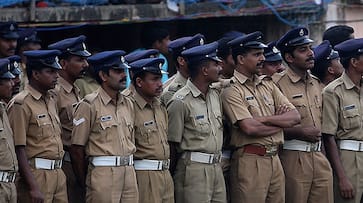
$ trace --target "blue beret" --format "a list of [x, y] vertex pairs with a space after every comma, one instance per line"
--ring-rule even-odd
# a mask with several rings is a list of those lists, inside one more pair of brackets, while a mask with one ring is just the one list
[[155, 49], [148, 49], [146, 50], [138, 50], [130, 53], [125, 56], [125, 60], [129, 63], [131, 63], [140, 59], [149, 58], [155, 58], [159, 55], [159, 51]]
[[21, 46], [27, 43], [33, 42], [34, 43], [41, 43], [41, 41], [37, 36], [37, 32], [35, 28], [30, 28], [21, 30], [18, 32], [19, 36], [18, 42], [18, 46]]
[[58, 61], [58, 56], [62, 53], [58, 50], [32, 50], [30, 51], [25, 51], [24, 54], [26, 56], [27, 60], [27, 65], [31, 65], [32, 67], [33, 68], [40, 69], [44, 67], [45, 66], [56, 69], [61, 69], [61, 67]]
[[338, 52], [333, 49], [328, 40], [324, 40], [322, 43], [317, 46], [314, 50], [314, 57], [315, 63], [318, 63], [327, 62], [334, 59], [339, 58], [339, 56]]
[[205, 45], [203, 45], [197, 46], [186, 50], [182, 52], [182, 56], [186, 59], [189, 64], [199, 63], [197, 62], [207, 59], [219, 62], [221, 62], [221, 60], [217, 55], [218, 42], [213, 42]]
[[81, 35], [77, 37], [64, 39], [55, 43], [49, 45], [48, 48], [51, 49], [56, 49], [61, 51], [62, 53], [63, 54], [68, 53], [74, 55], [85, 57], [87, 57], [91, 55], [90, 52], [87, 51], [85, 43], [86, 37], [83, 35]]
[[280, 52], [276, 47], [276, 41], [271, 41], [273, 42], [268, 43], [266, 48], [264, 50], [265, 61], [270, 62], [278, 61], [282, 61], [282, 57]]
[[2, 58], [4, 59], [0, 59], [0, 78], [3, 79], [11, 79], [16, 77], [10, 72], [10, 66], [9, 62], [10, 63], [8, 59]]
[[338, 50], [339, 55], [343, 58], [354, 56], [358, 54], [363, 54], [363, 38], [358, 38], [360, 39], [351, 39], [338, 44], [334, 48], [337, 52]]
[[232, 52], [234, 53], [238, 53], [241, 49], [247, 48], [262, 49], [267, 47], [266, 45], [261, 42], [263, 35], [260, 31], [257, 31], [252, 33], [236, 38], [227, 43], [232, 48]]
[[97, 72], [103, 69], [113, 68], [114, 69], [128, 69], [129, 67], [124, 57], [124, 56], [126, 52], [122, 50], [114, 50], [112, 51], [108, 51], [100, 52], [96, 54], [91, 56], [88, 58], [88, 62], [92, 65], [95, 71], [96, 72]]
[[146, 59], [141, 59], [134, 62], [130, 64], [131, 70], [135, 76], [139, 73], [143, 72], [143, 71], [159, 74], [165, 73], [165, 72], [161, 70], [161, 68], [165, 61], [161, 58], [144, 58]]
[[294, 47], [299, 46], [305, 44], [311, 43], [314, 41], [308, 37], [309, 33], [307, 28], [303, 27], [298, 27], [290, 30], [278, 40], [276, 45], [278, 49], [282, 51], [286, 50], [287, 47]]
[[10, 66], [10, 70], [13, 75], [20, 75], [22, 71], [21, 71], [20, 67], [21, 57], [17, 55], [12, 55], [14, 56], [10, 56], [6, 58], [9, 60]]
[[175, 57], [180, 56], [183, 51], [187, 49], [189, 49], [193, 47], [203, 45], [205, 41], [205, 39], [204, 35], [197, 33], [199, 34], [197, 34], [193, 36], [179, 38], [170, 42], [168, 46], [169, 50], [173, 55]]
[[17, 23], [13, 22], [0, 22], [0, 36], [1, 38], [10, 39], [18, 39], [19, 37], [17, 30], [18, 32], [18, 27]]
[[238, 37], [244, 36], [245, 34], [241, 32], [233, 30], [228, 32], [227, 32], [222, 35], [222, 38], [226, 38], [232, 40]]

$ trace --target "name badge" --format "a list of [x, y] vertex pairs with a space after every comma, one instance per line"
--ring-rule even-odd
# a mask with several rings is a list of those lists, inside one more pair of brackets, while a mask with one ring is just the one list
[[204, 115], [199, 115], [195, 116], [195, 119], [197, 120], [204, 119]]
[[144, 127], [146, 127], [154, 124], [154, 120], [152, 120], [144, 122]]
[[303, 94], [294, 94], [296, 95], [292, 95], [292, 99], [301, 98], [303, 97]]
[[46, 116], [46, 114], [41, 114], [37, 115], [38, 120], [39, 119], [47, 117]]
[[105, 115], [107, 116], [103, 116], [99, 119], [103, 122], [104, 122], [112, 120], [112, 116], [110, 115]]
[[355, 104], [351, 104], [351, 105], [344, 106], [343, 109], [346, 110], [350, 110], [355, 108]]
[[79, 120], [73, 119], [73, 124], [76, 126], [80, 125], [81, 123], [85, 122], [85, 118], [81, 117], [83, 118], [77, 119]]
[[247, 100], [247, 101], [255, 99], [254, 98], [254, 96], [248, 96], [244, 98]]

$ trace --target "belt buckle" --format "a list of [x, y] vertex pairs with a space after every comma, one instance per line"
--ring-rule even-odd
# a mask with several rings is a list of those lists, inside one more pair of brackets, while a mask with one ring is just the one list
[[163, 160], [162, 163], [162, 169], [164, 170], [168, 170], [170, 166], [170, 160]]
[[265, 156], [272, 156], [276, 155], [277, 150], [277, 146], [275, 145], [267, 145], [269, 146], [265, 146]]
[[62, 160], [54, 160], [54, 168], [52, 169], [60, 169], [62, 165]]
[[128, 165], [129, 159], [128, 161], [128, 157], [122, 156], [120, 156], [119, 159], [119, 165], [117, 166], [123, 166]]
[[213, 160], [212, 158], [213, 163], [220, 163], [221, 161], [222, 156], [219, 152], [219, 154], [214, 154], [213, 156]]
[[14, 182], [16, 177], [16, 173], [14, 172], [8, 172], [7, 181], [10, 182]]

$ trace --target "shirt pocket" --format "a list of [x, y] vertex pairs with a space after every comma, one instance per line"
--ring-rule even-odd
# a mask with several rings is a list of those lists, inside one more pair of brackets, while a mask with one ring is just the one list
[[252, 100], [247, 100], [248, 108], [248, 110], [253, 117], [257, 117], [261, 116], [261, 113], [260, 108], [256, 100], [254, 99], [250, 99]]
[[155, 121], [154, 124], [148, 126], [144, 126], [140, 127], [140, 135], [137, 139], [142, 143], [152, 144], [156, 144], [158, 139], [157, 132], [158, 132], [156, 128]]
[[113, 120], [108, 120], [110, 121], [101, 121], [100, 124], [100, 129], [101, 127], [100, 135], [103, 137], [100, 139], [103, 139], [109, 142], [115, 141], [115, 138], [118, 136], [117, 131], [118, 124]]
[[275, 105], [273, 99], [266, 96], [263, 96], [264, 103], [268, 109], [269, 109], [271, 114], [274, 115], [275, 113]]
[[361, 119], [359, 112], [357, 108], [353, 108], [355, 109], [343, 110], [342, 113], [342, 118], [344, 119], [341, 119], [341, 125], [344, 130], [349, 130], [353, 129], [358, 128], [360, 127]]
[[195, 116], [191, 116], [191, 120], [194, 127], [197, 132], [202, 136], [209, 136], [210, 132], [211, 132], [211, 128], [210, 124], [206, 115], [193, 115]]
[[292, 101], [292, 103], [295, 107], [297, 111], [298, 111], [300, 115], [302, 120], [308, 117], [309, 113], [308, 111], [309, 111], [308, 107], [305, 103], [304, 99], [296, 99]]
[[46, 116], [39, 117], [36, 119], [36, 123], [37, 123], [39, 130], [40, 128], [40, 133], [38, 135], [42, 137], [50, 136], [54, 134], [54, 132], [52, 122], [49, 116], [48, 115], [44, 115]]

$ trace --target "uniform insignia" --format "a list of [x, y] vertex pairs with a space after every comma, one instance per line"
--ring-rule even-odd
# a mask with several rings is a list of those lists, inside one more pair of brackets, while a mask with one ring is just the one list
[[292, 95], [292, 99], [294, 99], [303, 97], [303, 94], [294, 94], [296, 95]]
[[14, 31], [15, 29], [14, 25], [12, 24], [11, 24], [9, 29], [11, 30], [9, 31]]
[[204, 45], [204, 39], [202, 37], [200, 40], [200, 45]]
[[38, 120], [39, 119], [47, 117], [46, 116], [46, 114], [41, 114], [37, 115]]
[[204, 119], [204, 115], [199, 115], [195, 116], [195, 119], [197, 120]]
[[81, 123], [85, 122], [85, 118], [81, 117], [83, 118], [77, 119], [79, 120], [73, 119], [73, 124], [76, 126], [80, 125]]
[[254, 96], [246, 96], [245, 98], [247, 101], [255, 99], [254, 98]]
[[110, 115], [105, 115], [107, 116], [103, 116], [99, 119], [103, 122], [104, 122], [112, 120], [112, 116]]
[[122, 63], [125, 63], [125, 59], [124, 56], [121, 56], [120, 59]]
[[154, 124], [154, 120], [152, 120], [144, 122], [144, 127], [146, 127]]
[[274, 54], [275, 52], [275, 54], [280, 52], [279, 51], [274, 45], [272, 50]]
[[176, 95], [176, 98], [178, 99], [182, 99], [185, 98], [181, 95]]
[[303, 36], [304, 34], [304, 30], [302, 28], [299, 33], [300, 36]]
[[343, 109], [346, 110], [350, 110], [355, 108], [356, 107], [355, 104], [351, 104], [351, 105], [344, 106]]
[[10, 63], [9, 65], [8, 63], [7, 70], [8, 71], [12, 70], [11, 69]]
[[86, 46], [85, 43], [82, 43], [82, 46], [83, 50], [86, 50]]

